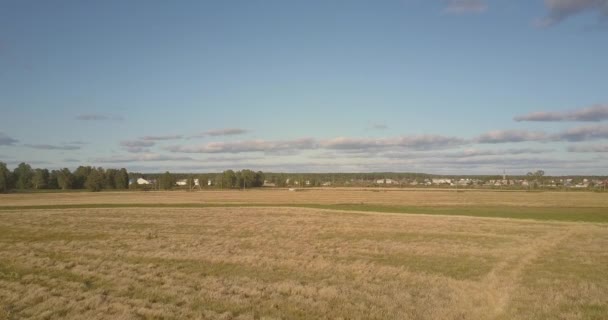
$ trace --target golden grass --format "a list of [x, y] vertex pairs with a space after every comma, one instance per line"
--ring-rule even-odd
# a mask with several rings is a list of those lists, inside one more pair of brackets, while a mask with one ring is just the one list
[[166, 204], [219, 204], [224, 203], [241, 204], [367, 204], [413, 206], [458, 206], [465, 207], [469, 206], [484, 207], [492, 206], [573, 207], [608, 207], [608, 197], [605, 193], [585, 192], [529, 192], [523, 191], [503, 192], [476, 190], [457, 191], [453, 190], [395, 189], [368, 189], [306, 189], [296, 192], [290, 192], [284, 189], [251, 190], [243, 191], [201, 191], [193, 192], [177, 191], [169, 192], [151, 191], [147, 192], [55, 193], [9, 194], [0, 194], [0, 206], [64, 205], [69, 204], [130, 204], [134, 203], [147, 204], [161, 203]]
[[[135, 208], [15, 210], [0, 211], [0, 319], [185, 319], [473, 319], [603, 319], [608, 317], [608, 229], [606, 225], [585, 223], [559, 223], [465, 217], [377, 214], [298, 208], [257, 208]], [[148, 201], [179, 203], [191, 201], [246, 202], [297, 201], [310, 201], [343, 203], [361, 197], [368, 201], [386, 201], [426, 203], [432, 199], [418, 199], [414, 196], [434, 198], [433, 202], [450, 203], [472, 194], [464, 193], [397, 192], [377, 193], [358, 191], [350, 195], [339, 190], [328, 193], [316, 192], [289, 193], [277, 191], [173, 193], [128, 193], [129, 203]], [[65, 203], [97, 203], [123, 200], [122, 194], [11, 195], [2, 197], [2, 205]], [[518, 200], [536, 205], [564, 198], [601, 205], [607, 201], [591, 193], [555, 194], [548, 193], [495, 195], [475, 194], [482, 202], [518, 204]]]

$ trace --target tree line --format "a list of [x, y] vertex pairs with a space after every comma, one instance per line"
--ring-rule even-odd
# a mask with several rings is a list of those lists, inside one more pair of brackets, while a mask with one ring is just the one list
[[6, 192], [12, 190], [29, 190], [56, 189], [60, 190], [83, 189], [87, 189], [91, 191], [100, 191], [104, 189], [111, 189], [120, 190], [129, 188], [129, 174], [125, 168], [117, 169], [105, 169], [100, 167], [84, 166], [80, 166], [72, 172], [67, 167], [59, 170], [50, 170], [42, 168], [32, 168], [29, 164], [23, 163], [19, 164], [13, 171], [9, 170], [5, 163], [0, 162], [0, 192]]
[[208, 181], [212, 181], [213, 188], [230, 189], [255, 188], [264, 186], [265, 176], [264, 172], [245, 169], [240, 171], [226, 170], [220, 173], [188, 174], [173, 173], [167, 172], [160, 174], [145, 174], [131, 173], [131, 177], [143, 177], [155, 181], [152, 186], [148, 185], [140, 186], [135, 182], [130, 186], [133, 188], [145, 189], [156, 188], [163, 190], [170, 190], [176, 188], [176, 182], [179, 180], [186, 180], [186, 187], [190, 187], [194, 186], [194, 179], [198, 179], [200, 187], [206, 186]]

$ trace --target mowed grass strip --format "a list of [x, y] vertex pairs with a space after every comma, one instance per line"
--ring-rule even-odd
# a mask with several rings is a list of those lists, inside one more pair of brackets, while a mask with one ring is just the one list
[[306, 208], [336, 210], [387, 213], [419, 214], [499, 218], [528, 219], [546, 221], [560, 221], [579, 222], [608, 223], [608, 209], [601, 207], [553, 207], [503, 206], [499, 207], [495, 206], [427, 206], [423, 207], [417, 206], [402, 206], [367, 204], [353, 204], [349, 203], [339, 204], [240, 204], [234, 203], [216, 204], [205, 204], [187, 203], [179, 204], [157, 203], [100, 203], [96, 204], [71, 204], [49, 205], [13, 206], [0, 206], [0, 211], [55, 209], [81, 209], [104, 208], [209, 208], [226, 207], [230, 208], [247, 207]]

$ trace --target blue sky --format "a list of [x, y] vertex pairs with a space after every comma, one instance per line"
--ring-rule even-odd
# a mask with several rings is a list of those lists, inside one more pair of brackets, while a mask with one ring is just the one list
[[543, 168], [548, 174], [608, 174], [608, 58], [608, 0], [537, 0], [527, 1], [461, 0], [334, 1], [0, 1], [0, 160], [12, 167], [24, 160], [36, 167], [58, 168], [88, 165], [144, 171], [214, 172], [229, 168], [297, 172], [325, 172], [410, 171], [453, 174], [468, 173], [522, 173]]

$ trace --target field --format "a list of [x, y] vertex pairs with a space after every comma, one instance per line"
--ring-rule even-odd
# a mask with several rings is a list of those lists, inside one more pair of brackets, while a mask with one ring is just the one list
[[18, 194], [0, 195], [0, 319], [318, 319], [607, 319], [608, 315], [608, 194], [584, 192], [514, 192], [333, 189], [290, 192], [285, 190], [257, 191]]

